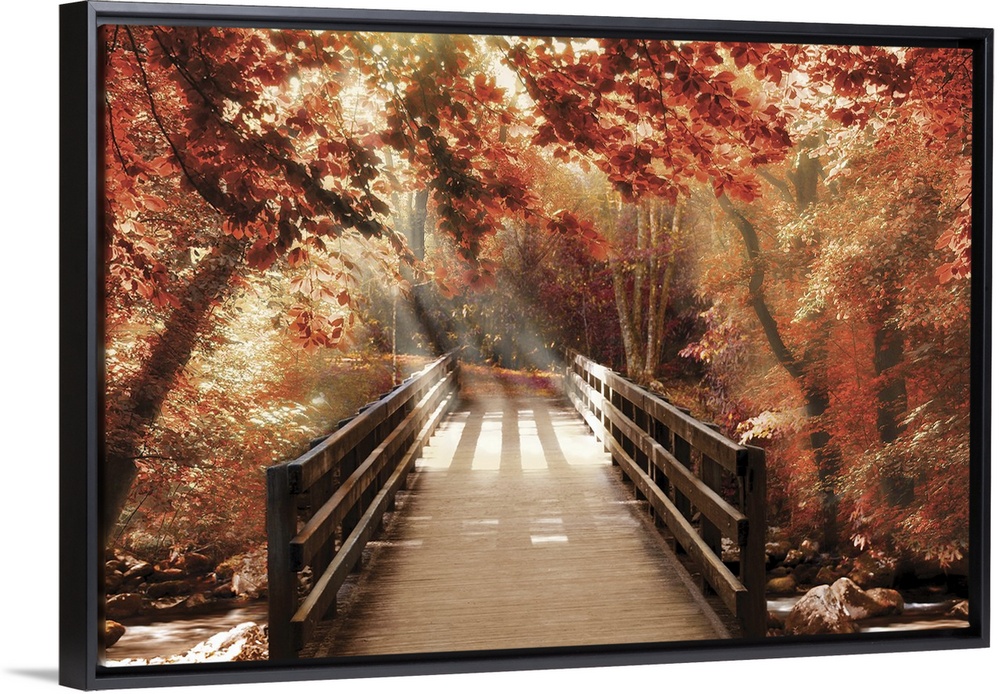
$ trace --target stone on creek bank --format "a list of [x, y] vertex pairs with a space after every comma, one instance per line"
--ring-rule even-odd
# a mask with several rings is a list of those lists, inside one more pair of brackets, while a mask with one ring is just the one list
[[139, 613], [143, 607], [143, 595], [135, 593], [123, 593], [109, 598], [106, 603], [106, 616], [113, 619], [120, 619], [132, 617]]
[[106, 648], [111, 648], [126, 633], [126, 628], [121, 624], [112, 620], [106, 620], [105, 624], [104, 643]]
[[151, 584], [146, 591], [147, 596], [153, 600], [163, 597], [189, 594], [193, 592], [193, 586], [190, 581], [180, 580], [170, 580], [162, 582]]
[[887, 589], [876, 589], [865, 591], [849, 578], [840, 578], [831, 585], [821, 585], [812, 589], [798, 602], [794, 605], [785, 622], [786, 634], [803, 635], [855, 633], [859, 630], [855, 620], [902, 612], [903, 598], [898, 592]]
[[969, 617], [969, 604], [967, 600], [961, 600], [954, 605], [947, 613], [946, 617], [957, 619], [963, 619], [967, 620]]
[[771, 594], [792, 594], [796, 592], [797, 584], [795, 577], [790, 575], [773, 578], [767, 582], [765, 592]]

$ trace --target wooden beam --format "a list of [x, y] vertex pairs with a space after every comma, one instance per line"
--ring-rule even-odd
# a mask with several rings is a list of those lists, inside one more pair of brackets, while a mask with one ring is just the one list
[[291, 555], [293, 568], [300, 571], [333, 535], [348, 509], [360, 500], [373, 481], [377, 479], [387, 461], [398, 451], [407, 437], [421, 425], [427, 409], [437, 406], [447, 392], [449, 379], [442, 379], [434, 387], [392, 432], [388, 435], [341, 485], [339, 489], [318, 509], [291, 541]]
[[712, 587], [726, 606], [733, 614], [737, 615], [738, 606], [744, 599], [737, 596], [747, 592], [746, 588], [704, 541], [666, 496], [616, 442], [612, 441], [613, 454], [619, 457], [619, 465], [637, 487], [641, 489], [647, 500], [662, 517], [671, 533], [698, 567], [707, 583]]
[[619, 411], [612, 409], [610, 415], [618, 427], [626, 432], [628, 436], [653, 462], [698, 510], [732, 541], [741, 544], [745, 542], [748, 520], [746, 516], [727, 502], [710, 486], [696, 476], [661, 445], [640, 429]]
[[267, 467], [266, 475], [267, 495], [266, 518], [266, 528], [268, 540], [268, 558], [267, 562], [268, 580], [269, 660], [273, 662], [291, 660], [297, 657], [290, 621], [295, 610], [297, 578], [292, 568], [289, 550], [289, 542], [296, 525], [296, 501], [290, 490], [287, 463]]
[[391, 477], [362, 516], [357, 526], [346, 540], [334, 559], [315, 583], [313, 588], [290, 620], [293, 648], [300, 650], [315, 630], [316, 626], [336, 599], [337, 593], [355, 565], [359, 562], [363, 549], [372, 536], [393, 495], [397, 493], [424, 445], [438, 425], [449, 407], [452, 393], [442, 401], [409, 448]]

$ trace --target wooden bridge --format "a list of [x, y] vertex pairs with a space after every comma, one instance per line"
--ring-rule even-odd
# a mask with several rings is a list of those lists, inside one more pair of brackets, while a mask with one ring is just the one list
[[433, 363], [351, 419], [300, 459], [268, 468], [269, 616], [270, 657], [274, 662], [311, 657], [646, 643], [763, 636], [767, 627], [764, 590], [765, 468], [761, 449], [736, 444], [705, 423], [580, 354], [569, 353], [564, 379], [565, 400], [511, 396], [459, 398], [459, 364], [453, 352]]

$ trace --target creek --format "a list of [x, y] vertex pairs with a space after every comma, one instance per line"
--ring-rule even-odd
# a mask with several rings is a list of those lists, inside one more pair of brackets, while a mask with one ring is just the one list
[[[861, 620], [857, 622], [861, 633], [872, 633], [890, 631], [907, 631], [933, 629], [965, 628], [969, 626], [968, 621], [947, 616], [948, 612], [954, 604], [955, 599], [942, 601], [930, 602], [904, 602], [903, 614]], [[768, 611], [774, 613], [784, 619], [802, 596], [784, 597], [768, 599]]]
[[[126, 623], [126, 634], [107, 653], [107, 665], [112, 666], [118, 661], [132, 658], [145, 659], [183, 654], [199, 643], [218, 633], [226, 631], [242, 623], [251, 621], [263, 626], [267, 621], [267, 602], [260, 601], [225, 611], [204, 611], [196, 614], [144, 623]], [[948, 600], [939, 602], [905, 602], [903, 614], [858, 621], [861, 633], [930, 629], [963, 628], [969, 626], [967, 621], [945, 616], [955, 601]], [[801, 596], [768, 599], [768, 610], [785, 618]]]
[[201, 611], [197, 613], [149, 622], [139, 622], [135, 620], [121, 620], [126, 627], [126, 632], [116, 644], [106, 652], [106, 665], [113, 666], [118, 661], [128, 659], [147, 659], [183, 654], [199, 643], [221, 632], [225, 632], [244, 622], [254, 622], [261, 626], [267, 624], [267, 601], [257, 601], [234, 609]]

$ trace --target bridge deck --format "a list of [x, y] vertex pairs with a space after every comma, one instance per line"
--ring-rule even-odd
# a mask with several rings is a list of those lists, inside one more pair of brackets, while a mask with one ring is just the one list
[[444, 420], [421, 458], [383, 539], [377, 542], [358, 581], [311, 655], [326, 656], [430, 652], [713, 639], [728, 635], [655, 531], [641, 505], [631, 499], [602, 448], [576, 414], [556, 401], [533, 398], [473, 400]]

